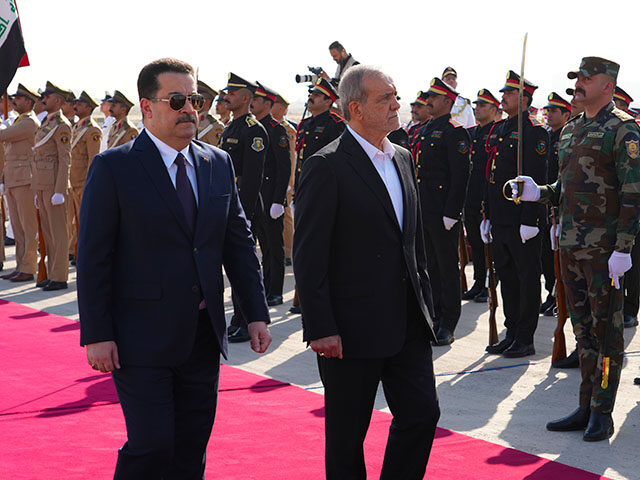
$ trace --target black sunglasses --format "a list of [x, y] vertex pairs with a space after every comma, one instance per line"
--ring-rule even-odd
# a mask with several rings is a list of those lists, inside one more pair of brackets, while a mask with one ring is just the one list
[[187, 99], [189, 100], [195, 110], [198, 111], [202, 109], [204, 105], [205, 101], [204, 95], [196, 94], [192, 94], [188, 95], [182, 94], [174, 94], [167, 98], [149, 98], [149, 100], [154, 101], [161, 101], [168, 102], [171, 109], [178, 111], [183, 108], [186, 103]]

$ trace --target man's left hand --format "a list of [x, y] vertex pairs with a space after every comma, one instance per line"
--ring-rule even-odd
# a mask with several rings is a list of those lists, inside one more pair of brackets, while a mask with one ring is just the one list
[[275, 220], [277, 219], [284, 214], [285, 209], [283, 205], [281, 204], [273, 203], [270, 208], [270, 214], [271, 218]]
[[609, 278], [613, 279], [615, 288], [620, 290], [620, 285], [619, 278], [623, 276], [632, 266], [631, 254], [613, 251], [608, 261]]
[[272, 339], [266, 323], [261, 321], [248, 323], [248, 330], [250, 337], [250, 344], [252, 349], [257, 353], [264, 353], [271, 343]]
[[442, 217], [444, 226], [447, 231], [451, 230], [458, 220], [445, 216]]

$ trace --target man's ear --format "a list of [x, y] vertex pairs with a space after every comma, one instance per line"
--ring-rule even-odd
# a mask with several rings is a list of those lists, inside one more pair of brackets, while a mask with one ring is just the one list
[[142, 98], [140, 101], [140, 107], [141, 111], [144, 116], [144, 118], [152, 118], [153, 116], [151, 107], [152, 101], [146, 98]]
[[350, 116], [353, 120], [354, 119], [358, 120], [362, 118], [362, 104], [357, 101], [353, 101], [349, 103], [349, 108]]

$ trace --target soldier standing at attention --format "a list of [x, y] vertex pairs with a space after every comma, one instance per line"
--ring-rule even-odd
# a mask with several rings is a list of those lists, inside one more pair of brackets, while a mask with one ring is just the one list
[[420, 131], [413, 151], [420, 196], [425, 247], [427, 256], [427, 269], [431, 282], [435, 314], [434, 327], [436, 334], [435, 345], [448, 345], [454, 341], [454, 334], [461, 312], [460, 284], [458, 264], [459, 260], [458, 249], [460, 222], [466, 194], [470, 168], [470, 140], [466, 129], [452, 118], [450, 113], [458, 94], [438, 78], [434, 78], [426, 94], [426, 107], [432, 118]]
[[61, 110], [63, 114], [69, 121], [72, 126], [75, 124], [76, 120], [74, 107], [75, 103], [75, 99], [76, 97], [72, 90], [68, 90], [65, 94], [65, 101], [62, 106]]
[[110, 132], [116, 120], [110, 113], [110, 105], [109, 100], [112, 96], [105, 92], [105, 97], [101, 101], [100, 106], [100, 112], [104, 114], [105, 118], [101, 126], [101, 139], [100, 152], [102, 152], [108, 148], [108, 141]]
[[[485, 197], [488, 214], [481, 227], [483, 239], [487, 244], [490, 230], [493, 238], [492, 247], [495, 267], [500, 280], [506, 331], [506, 337], [498, 344], [486, 346], [486, 351], [493, 354], [501, 354], [509, 358], [517, 358], [535, 354], [534, 337], [539, 317], [541, 281], [541, 271], [540, 254], [541, 250], [540, 223], [545, 213], [544, 206], [535, 204], [517, 204], [506, 199], [503, 193], [503, 184], [517, 175], [517, 157], [518, 143], [522, 141], [522, 171], [539, 182], [545, 182], [549, 141], [547, 131], [529, 112], [533, 94], [537, 87], [525, 79], [523, 100], [520, 106], [518, 91], [520, 76], [509, 70], [503, 89], [502, 107], [509, 117], [495, 124], [486, 143], [489, 151], [488, 180]], [[518, 138], [518, 113], [522, 115], [522, 139]]]
[[71, 125], [61, 112], [61, 107], [65, 99], [66, 92], [48, 81], [45, 90], [42, 94], [44, 104], [48, 114], [36, 134], [32, 158], [32, 176], [31, 189], [35, 191], [35, 203], [40, 212], [41, 224], [47, 252], [47, 264], [48, 278], [35, 285], [46, 291], [66, 289], [68, 276], [68, 254], [67, 205], [66, 201], [68, 192], [72, 134]]
[[488, 156], [485, 147], [489, 132], [493, 126], [496, 114], [500, 107], [500, 103], [488, 89], [481, 89], [477, 95], [475, 111], [476, 126], [467, 129], [471, 140], [471, 161], [472, 167], [467, 192], [464, 211], [464, 221], [467, 237], [471, 246], [474, 275], [474, 283], [472, 287], [461, 295], [461, 300], [473, 300], [479, 303], [488, 302], [488, 292], [485, 286], [486, 268], [484, 247], [479, 230], [482, 219], [482, 202], [486, 186], [486, 169]]
[[109, 133], [108, 144], [108, 148], [115, 148], [136, 138], [139, 132], [130, 122], [128, 118], [128, 113], [134, 104], [129, 100], [120, 91], [115, 90], [113, 95], [108, 100], [110, 105], [109, 109], [110, 115], [114, 117], [115, 121]]
[[[640, 131], [633, 118], [615, 107], [612, 98], [619, 69], [618, 63], [598, 57], [584, 57], [578, 71], [568, 72], [569, 79], [576, 79], [575, 98], [583, 104], [584, 112], [570, 120], [561, 132], [559, 152], [559, 178], [555, 184], [538, 187], [538, 183], [529, 177], [520, 177], [524, 182], [522, 200], [544, 202], [559, 206], [561, 226], [560, 247], [560, 263], [571, 320], [578, 343], [582, 380], [579, 391], [579, 408], [567, 417], [547, 423], [547, 430], [558, 431], [584, 430], [584, 441], [599, 441], [612, 437], [614, 430], [612, 415], [623, 362], [624, 341], [622, 312], [621, 277], [632, 267], [631, 250], [639, 228], [640, 212]], [[610, 301], [613, 301], [613, 315], [609, 317]], [[603, 382], [604, 370], [608, 370], [607, 382]], [[604, 356], [610, 360], [605, 367]]]
[[69, 255], [74, 266], [77, 247], [77, 237], [81, 200], [89, 166], [94, 157], [100, 152], [101, 138], [101, 130], [91, 115], [98, 104], [86, 91], [82, 91], [79, 97], [75, 99], [75, 104], [74, 108], [79, 120], [73, 127], [73, 140], [71, 150], [70, 181], [70, 188], [68, 212], [69, 248]]
[[16, 270], [1, 277], [16, 282], [32, 281], [36, 272], [37, 256], [37, 221], [31, 186], [32, 175], [30, 161], [35, 135], [40, 124], [33, 111], [33, 107], [39, 96], [34, 92], [20, 84], [12, 100], [14, 108], [19, 115], [11, 125], [5, 129], [0, 129], [0, 148], [6, 155], [5, 162], [0, 190], [5, 194], [14, 235], [16, 250]]
[[[228, 109], [233, 115], [233, 120], [228, 124], [223, 133], [220, 142], [220, 147], [231, 156], [235, 172], [240, 201], [250, 227], [259, 220], [259, 213], [263, 208], [260, 192], [266, 155], [269, 144], [269, 139], [266, 130], [249, 110], [257, 85], [247, 81], [233, 73], [229, 73], [224, 100]], [[234, 311], [228, 331], [229, 342], [236, 343], [250, 341], [246, 319], [243, 315], [232, 291], [232, 299], [234, 303]]]
[[220, 116], [219, 121], [226, 127], [232, 120], [231, 116], [231, 112], [228, 108], [227, 104], [224, 100], [225, 97], [224, 92], [220, 92], [216, 100], [215, 105], [215, 110], [216, 114]]
[[[418, 139], [418, 133], [426, 124], [431, 118], [429, 111], [426, 106], [427, 102], [427, 92], [419, 91], [416, 100], [411, 103], [412, 113], [412, 118], [415, 118], [416, 123], [411, 126], [408, 131], [408, 140], [412, 151]], [[415, 158], [415, 152], [413, 152], [414, 156]]]
[[633, 116], [629, 111], [630, 104], [633, 102], [633, 98], [622, 88], [616, 85], [614, 93], [613, 98], [614, 103], [617, 108]]
[[[463, 125], [466, 129], [475, 125], [475, 120], [470, 101], [459, 94], [451, 111], [452, 118]], [[457, 88], [457, 71], [452, 67], [446, 67], [443, 72], [442, 79], [454, 92]]]
[[218, 146], [222, 133], [225, 127], [223, 123], [213, 117], [209, 112], [211, 108], [213, 101], [219, 93], [202, 81], [198, 80], [197, 84], [198, 92], [206, 99], [203, 108], [198, 112], [199, 116], [198, 133], [196, 139], [214, 146]]

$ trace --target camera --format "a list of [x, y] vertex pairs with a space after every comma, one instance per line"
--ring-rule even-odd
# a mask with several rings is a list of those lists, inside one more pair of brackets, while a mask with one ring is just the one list
[[296, 75], [295, 78], [296, 83], [303, 83], [307, 82], [312, 83], [316, 83], [320, 75], [323, 71], [322, 67], [315, 67], [307, 66], [308, 70], [312, 73], [312, 75], [306, 74]]

